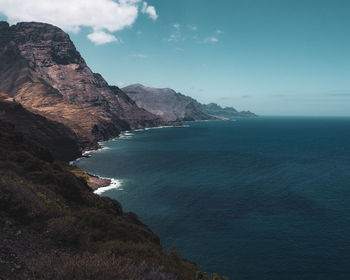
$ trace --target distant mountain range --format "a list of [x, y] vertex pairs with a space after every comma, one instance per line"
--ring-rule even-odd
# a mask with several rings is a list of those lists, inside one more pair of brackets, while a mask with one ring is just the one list
[[227, 107], [223, 108], [215, 103], [211, 103], [207, 105], [199, 103], [198, 101], [190, 97], [177, 92], [169, 88], [155, 88], [149, 87], [139, 84], [134, 84], [121, 89], [134, 101], [135, 101], [138, 106], [168, 121], [185, 121], [206, 120], [210, 120], [227, 118], [229, 119], [239, 117], [256, 117], [256, 115], [248, 111], [239, 112], [235, 109], [231, 107]]

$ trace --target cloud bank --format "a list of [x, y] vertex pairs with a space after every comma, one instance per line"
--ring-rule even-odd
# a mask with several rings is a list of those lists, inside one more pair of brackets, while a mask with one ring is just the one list
[[158, 18], [155, 8], [140, 0], [121, 0], [117, 1], [109, 0], [38, 0], [0, 0], [0, 12], [6, 16], [11, 24], [23, 21], [32, 21], [49, 23], [58, 26], [66, 31], [79, 32], [81, 27], [90, 27], [93, 31], [87, 37], [93, 42], [99, 45], [112, 42], [119, 40], [111, 33], [122, 30], [133, 25], [137, 18], [140, 10], [144, 14], [148, 15], [153, 21]]

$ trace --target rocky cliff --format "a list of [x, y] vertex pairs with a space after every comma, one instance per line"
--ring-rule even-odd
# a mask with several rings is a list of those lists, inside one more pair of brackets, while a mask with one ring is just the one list
[[163, 123], [160, 118], [140, 108], [122, 91], [117, 87], [108, 85], [101, 75], [92, 72], [83, 59], [66, 33], [52, 25], [40, 23], [19, 23], [10, 27], [7, 22], [0, 22], [0, 92], [12, 97], [25, 108], [44, 116], [48, 119], [64, 124], [77, 134], [83, 147], [93, 146], [99, 140], [104, 140], [118, 135], [121, 130], [155, 126]]
[[131, 99], [135, 101], [138, 106], [169, 121], [182, 120], [194, 121], [195, 120], [206, 120], [215, 119], [215, 118], [205, 113], [198, 108], [196, 100], [168, 88], [161, 89], [157, 88], [146, 87], [140, 84], [133, 84], [122, 89]]
[[212, 120], [225, 118], [244, 117], [256, 117], [255, 114], [249, 112], [239, 112], [233, 108], [229, 107], [223, 108], [214, 103], [208, 104], [209, 105], [202, 104], [190, 97], [177, 92], [168, 88], [156, 88], [146, 87], [140, 84], [133, 84], [122, 89], [129, 97], [135, 101], [138, 106], [169, 121], [179, 120], [184, 121], [207, 120]]

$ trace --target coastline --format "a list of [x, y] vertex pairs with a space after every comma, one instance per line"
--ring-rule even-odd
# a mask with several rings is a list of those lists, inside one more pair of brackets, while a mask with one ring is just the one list
[[[97, 147], [95, 149], [89, 150], [84, 151], [81, 156], [74, 160], [69, 163], [71, 166], [76, 168], [82, 171], [85, 175], [80, 174], [79, 173], [80, 177], [84, 177], [87, 182], [89, 186], [93, 191], [96, 194], [100, 195], [109, 190], [115, 189], [119, 189], [122, 185], [121, 181], [115, 178], [105, 177], [100, 176], [95, 174], [91, 174], [77, 167], [75, 164], [78, 161], [85, 158], [89, 158], [92, 153], [104, 150], [108, 150], [109, 148], [104, 146], [104, 143], [111, 142], [124, 137], [127, 138], [133, 137], [131, 133], [135, 132], [146, 131], [156, 129], [170, 128], [183, 127], [189, 127], [187, 120], [183, 122], [174, 124], [175, 125], [167, 125], [151, 127], [142, 128], [138, 128], [130, 130], [123, 131], [117, 136], [105, 141], [101, 141], [97, 143]], [[228, 119], [218, 119], [214, 120], [204, 120], [188, 121], [191, 122], [199, 122], [224, 121], [228, 121]]]
[[156, 129], [170, 128], [185, 127], [189, 127], [188, 122], [195, 122], [228, 121], [228, 119], [218, 119], [214, 120], [207, 120], [185, 121], [171, 125], [167, 125], [151, 127], [142, 128], [138, 128], [130, 130], [123, 131], [117, 136], [105, 141], [101, 141], [97, 143], [97, 147], [95, 149], [89, 150], [84, 151], [81, 156], [74, 160], [69, 163], [72, 166], [77, 168], [83, 172], [85, 176], [79, 175], [85, 178], [89, 186], [93, 191], [96, 194], [100, 195], [109, 190], [114, 189], [119, 189], [123, 183], [121, 181], [115, 178], [105, 177], [100, 176], [95, 174], [91, 174], [77, 167], [75, 164], [78, 161], [85, 158], [89, 158], [92, 153], [104, 150], [108, 150], [109, 148], [104, 146], [105, 143], [116, 140], [122, 138], [128, 138], [132, 137], [134, 131], [135, 132], [146, 131]]
[[118, 136], [105, 141], [98, 142], [96, 149], [88, 150], [84, 151], [81, 156], [74, 160], [68, 163], [72, 168], [72, 172], [77, 176], [85, 179], [87, 183], [94, 193], [100, 195], [109, 190], [115, 189], [119, 189], [121, 186], [121, 181], [114, 178], [104, 177], [94, 174], [89, 173], [80, 168], [75, 165], [76, 162], [84, 158], [89, 158], [91, 153], [97, 152], [103, 150], [107, 150], [108, 148], [103, 146], [105, 143], [119, 139], [124, 136], [127, 137], [131, 137], [130, 133], [135, 132], [146, 131], [154, 129], [170, 128], [177, 127], [187, 127], [182, 122], [181, 124], [164, 126], [149, 127], [145, 128], [122, 131]]

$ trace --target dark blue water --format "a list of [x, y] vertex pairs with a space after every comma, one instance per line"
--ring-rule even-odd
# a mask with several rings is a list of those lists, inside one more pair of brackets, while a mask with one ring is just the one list
[[103, 176], [121, 179], [123, 189], [110, 191], [103, 194], [118, 199], [123, 205], [125, 210], [136, 212], [151, 229], [160, 236], [165, 248], [176, 247], [181, 255], [199, 264], [201, 269], [229, 276], [233, 279], [276, 280], [286, 279], [311, 280], [350, 279], [350, 118], [260, 118], [235, 121], [188, 123], [189, 127], [156, 129], [140, 132], [106, 144], [110, 149], [93, 153], [91, 158], [79, 161], [78, 165], [88, 171]]

